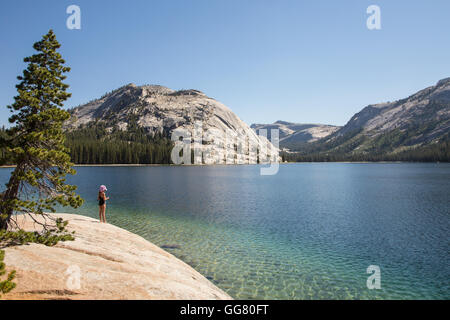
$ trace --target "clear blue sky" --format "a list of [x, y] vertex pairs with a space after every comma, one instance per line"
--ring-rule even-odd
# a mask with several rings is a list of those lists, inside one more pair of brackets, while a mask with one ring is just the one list
[[[175, 89], [198, 89], [229, 106], [246, 123], [269, 123], [279, 120], [343, 125], [355, 113], [368, 104], [403, 98], [450, 75], [450, 0], [421, 1], [391, 0], [268, 1], [264, 0], [171, 0], [85, 1], [75, 0], [17, 1], [0, 1], [0, 33], [1, 37], [0, 66], [0, 124], [6, 124], [10, 112], [4, 107], [14, 100], [16, 79], [25, 66], [21, 59], [33, 53], [32, 44], [52, 27], [62, 45], [61, 52], [72, 70], [67, 79], [73, 96], [65, 105], [69, 107], [86, 102], [127, 83], [144, 84], [159, 84]], [[380, 5], [382, 29], [371, 31], [366, 28], [366, 8], [372, 4]], [[66, 25], [66, 9], [71, 3], [81, 7], [81, 30], [67, 30]]]

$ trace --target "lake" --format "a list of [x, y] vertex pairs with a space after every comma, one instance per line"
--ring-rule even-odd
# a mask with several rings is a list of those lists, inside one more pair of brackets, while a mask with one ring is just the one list
[[[301, 163], [281, 165], [277, 175], [261, 177], [259, 165], [222, 166], [77, 167], [78, 175], [68, 178], [69, 182], [77, 185], [86, 203], [78, 210], [65, 208], [58, 211], [76, 213], [98, 218], [97, 195], [98, 185], [105, 184], [108, 188], [107, 220], [111, 223], [135, 233], [163, 248], [187, 263], [235, 298], [246, 299], [450, 299], [450, 164], [390, 163]], [[378, 265], [381, 271], [381, 289], [368, 290], [366, 283], [369, 276], [366, 271], [369, 265]], [[2, 168], [0, 172], [0, 183], [6, 182], [11, 169]]]

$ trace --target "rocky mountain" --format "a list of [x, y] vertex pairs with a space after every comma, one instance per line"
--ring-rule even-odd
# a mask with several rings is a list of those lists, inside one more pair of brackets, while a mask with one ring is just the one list
[[398, 101], [369, 105], [356, 114], [342, 127], [329, 125], [303, 124], [278, 121], [272, 124], [253, 124], [251, 129], [226, 106], [196, 90], [184, 90], [176, 91], [165, 87], [153, 85], [137, 86], [133, 84], [126, 85], [84, 105], [71, 109], [72, 117], [66, 124], [72, 157], [76, 163], [170, 163], [172, 146], [169, 137], [180, 128], [196, 133], [195, 124], [201, 122], [203, 129], [203, 141], [195, 142], [196, 146], [203, 151], [203, 155], [193, 154], [194, 163], [255, 163], [268, 160], [264, 157], [258, 157], [257, 146], [267, 146], [269, 157], [274, 160], [278, 150], [264, 138], [257, 135], [254, 130], [266, 129], [270, 140], [270, 129], [279, 129], [280, 147], [289, 149], [289, 153], [282, 156], [289, 161], [360, 161], [365, 160], [450, 161], [450, 78], [445, 78], [434, 85]]
[[[119, 133], [139, 129], [149, 135], [164, 135], [169, 138], [175, 131], [186, 130], [197, 137], [196, 146], [204, 151], [204, 155], [195, 154], [195, 162], [208, 164], [217, 163], [258, 163], [257, 147], [266, 148], [268, 156], [273, 160], [277, 157], [277, 149], [263, 137], [260, 137], [232, 112], [228, 107], [197, 90], [184, 90], [176, 91], [159, 85], [149, 85], [137, 86], [133, 84], [128, 84], [86, 104], [70, 110], [72, 117], [66, 124], [66, 128], [69, 132], [73, 132], [94, 126], [100, 126], [105, 128], [106, 135]], [[200, 124], [203, 131], [199, 136], [195, 125]], [[266, 161], [260, 152], [259, 161]]]
[[271, 124], [252, 124], [251, 128], [255, 130], [266, 129], [268, 138], [270, 138], [271, 129], [278, 129], [279, 131], [280, 146], [293, 143], [298, 143], [313, 142], [328, 136], [338, 130], [341, 127], [329, 125], [315, 124], [309, 124], [293, 123], [279, 120]]
[[439, 81], [435, 85], [422, 90], [404, 99], [392, 102], [370, 105], [366, 107], [352, 117], [345, 126], [331, 134], [309, 145], [299, 145], [294, 149], [304, 156], [323, 158], [331, 157], [333, 159], [388, 159], [412, 160], [431, 151], [440, 153], [445, 159], [449, 152], [447, 148], [450, 134], [450, 77]]
[[421, 126], [428, 124], [433, 127], [411, 138], [411, 143], [428, 143], [448, 132], [450, 125], [449, 119], [450, 117], [450, 77], [439, 81], [435, 86], [429, 87], [418, 92], [405, 99], [399, 100], [394, 102], [377, 104], [368, 106], [358, 113], [354, 115], [346, 125], [339, 131], [337, 136], [341, 136], [349, 132], [361, 129], [370, 137], [374, 137], [384, 133], [396, 130], [407, 130], [416, 125]]

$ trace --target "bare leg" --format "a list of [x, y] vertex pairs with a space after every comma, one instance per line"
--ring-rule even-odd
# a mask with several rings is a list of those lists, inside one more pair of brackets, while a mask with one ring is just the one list
[[102, 221], [102, 206], [99, 206], [99, 219], [101, 223]]
[[103, 222], [106, 223], [106, 213], [105, 215], [106, 209], [106, 203], [103, 207], [102, 216], [103, 214]]

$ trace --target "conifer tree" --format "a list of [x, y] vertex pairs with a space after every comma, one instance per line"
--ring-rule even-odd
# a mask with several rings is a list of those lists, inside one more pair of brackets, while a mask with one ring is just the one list
[[[7, 274], [5, 281], [0, 279], [0, 296], [9, 292], [13, 289], [14, 289], [16, 285], [13, 281], [15, 277], [15, 271], [12, 271]], [[6, 267], [4, 262], [3, 262], [5, 254], [4, 250], [0, 250], [0, 277], [6, 275]]]
[[[13, 213], [36, 214], [45, 215], [45, 212], [55, 212], [54, 207], [58, 204], [65, 206], [69, 205], [75, 208], [81, 205], [83, 200], [75, 193], [76, 187], [65, 184], [65, 175], [70, 174], [76, 174], [67, 149], [64, 145], [63, 122], [69, 118], [69, 113], [61, 108], [64, 101], [70, 97], [70, 93], [66, 92], [68, 85], [62, 82], [66, 78], [64, 74], [70, 71], [69, 67], [63, 66], [65, 62], [57, 51], [60, 45], [51, 29], [40, 41], [35, 43], [33, 47], [37, 53], [23, 60], [28, 64], [22, 75], [18, 77], [19, 83], [16, 87], [19, 94], [14, 99], [14, 103], [8, 107], [14, 114], [8, 119], [13, 126], [7, 130], [7, 138], [2, 141], [2, 145], [6, 146], [8, 159], [16, 165], [6, 186], [5, 192], [1, 195], [0, 210], [0, 230], [6, 230], [14, 220], [12, 218]], [[42, 225], [47, 231], [47, 223]]]

